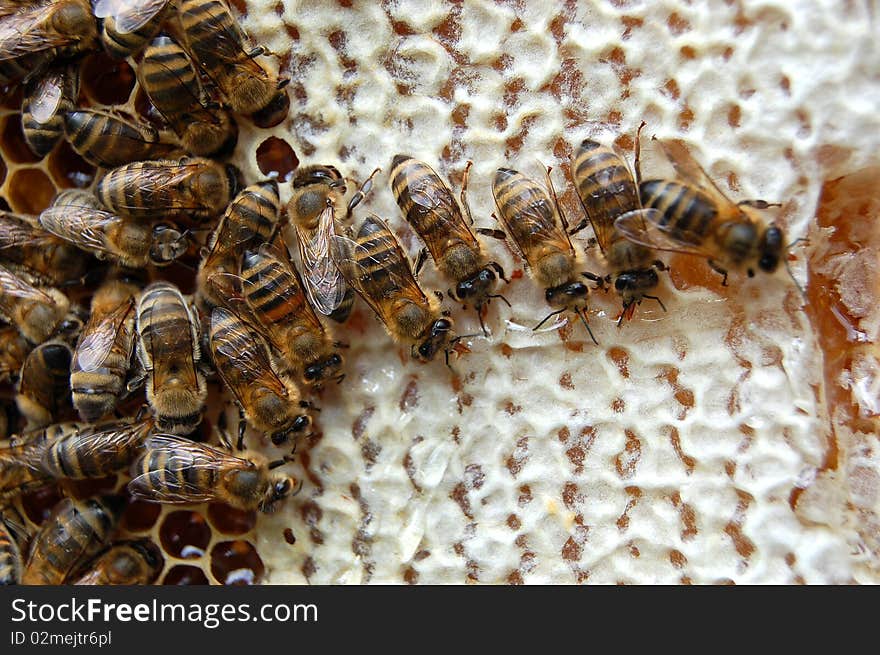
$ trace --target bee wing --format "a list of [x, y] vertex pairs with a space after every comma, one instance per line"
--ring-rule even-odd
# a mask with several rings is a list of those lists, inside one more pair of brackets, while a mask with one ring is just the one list
[[46, 463], [52, 460], [52, 450], [61, 447], [62, 443], [75, 440], [77, 457], [80, 462], [106, 458], [121, 450], [129, 450], [145, 438], [152, 425], [151, 421], [136, 423], [121, 421], [105, 425], [94, 426], [92, 425], [70, 432], [47, 446], [41, 457], [42, 469], [46, 469]]
[[167, 0], [96, 0], [94, 7], [94, 15], [100, 18], [113, 17], [116, 22], [116, 30], [121, 34], [134, 32], [147, 23], [162, 10], [167, 3]]
[[[190, 11], [198, 11], [200, 16], [204, 15], [189, 31], [187, 38], [196, 61], [204, 61], [206, 57], [225, 62], [226, 66], [213, 68], [210, 72], [209, 77], [215, 74], [225, 75], [229, 81], [233, 78], [235, 66], [259, 66], [247, 56], [244, 47], [248, 41], [246, 35], [235, 18], [226, 19], [219, 15], [219, 11], [228, 11], [222, 3], [214, 3], [209, 6], [205, 4], [199, 5], [195, 9], [181, 8], [181, 20], [184, 13]], [[216, 11], [213, 7], [219, 7]]]
[[122, 303], [108, 314], [101, 323], [89, 332], [84, 332], [82, 337], [76, 348], [75, 357], [75, 364], [81, 371], [93, 371], [101, 367], [109, 354], [119, 332], [130, 314], [134, 309], [134, 298], [130, 299]]
[[63, 70], [55, 70], [48, 73], [39, 79], [30, 95], [32, 99], [29, 108], [32, 117], [37, 123], [46, 124], [56, 113], [64, 96], [65, 74]]
[[534, 269], [534, 262], [529, 258], [542, 251], [545, 244], [561, 251], [573, 251], [573, 247], [567, 235], [556, 220], [556, 213], [551, 200], [545, 195], [533, 194], [533, 200], [523, 206], [515, 215], [515, 220], [523, 225], [516, 225], [512, 222], [513, 216], [508, 216], [500, 210], [496, 213], [506, 232], [511, 237], [510, 241], [515, 243], [520, 255]]
[[330, 252], [332, 240], [335, 234], [334, 209], [328, 205], [322, 213], [315, 231], [309, 231], [294, 222], [304, 274], [305, 290], [314, 308], [323, 315], [330, 315], [343, 301], [347, 289], [345, 279], [335, 264]]
[[698, 244], [691, 243], [674, 237], [668, 229], [659, 223], [663, 217], [663, 213], [655, 208], [630, 211], [617, 218], [614, 224], [615, 229], [619, 230], [628, 240], [640, 245], [657, 250], [675, 252], [700, 256], [711, 259], [716, 254], [708, 249]]
[[49, 232], [67, 241], [71, 241], [81, 248], [99, 253], [113, 254], [106, 246], [104, 237], [108, 225], [122, 219], [113, 213], [85, 206], [75, 205], [49, 206], [40, 214], [39, 221], [41, 226]]
[[0, 296], [12, 297], [40, 302], [44, 304], [54, 305], [55, 301], [48, 295], [39, 289], [32, 286], [14, 274], [4, 267], [0, 265]]
[[719, 207], [734, 206], [733, 202], [723, 193], [701, 165], [694, 159], [684, 142], [678, 139], [657, 139], [666, 157], [674, 168], [681, 180], [702, 190], [718, 203]]
[[75, 36], [68, 35], [42, 27], [43, 21], [47, 19], [54, 10], [52, 3], [20, 15], [0, 22], [0, 61], [15, 59], [22, 56], [70, 44], [76, 40]]
[[[230, 359], [242, 379], [247, 380], [258, 380], [280, 395], [284, 395], [286, 391], [282, 382], [273, 371], [269, 357], [268, 348], [254, 329], [233, 310], [225, 307], [215, 307], [211, 314], [210, 340], [212, 349]], [[237, 397], [238, 391], [236, 385], [229, 383], [224, 376], [224, 367], [218, 366], [218, 373]], [[228, 328], [231, 316], [237, 318], [237, 326], [233, 329], [218, 330], [217, 328], [225, 322]]]
[[0, 212], [0, 250], [24, 247], [45, 247], [57, 243], [56, 237], [17, 220]]
[[[161, 194], [167, 189], [174, 190], [184, 185], [191, 176], [196, 174], [206, 165], [200, 162], [186, 163], [171, 162], [166, 165], [142, 168], [126, 172], [125, 184], [149, 189], [150, 193]], [[175, 206], [175, 210], [183, 212], [202, 209], [200, 205], [189, 205], [180, 204]], [[119, 201], [119, 207], [137, 212], [143, 208], [137, 205], [128, 204]], [[178, 196], [181, 194], [171, 191], [171, 195]], [[129, 194], [120, 194], [120, 196], [129, 197]], [[130, 197], [137, 197], [139, 194], [134, 194]]]
[[444, 235], [443, 243], [426, 242], [434, 260], [438, 260], [449, 246], [456, 242], [464, 242], [475, 248], [479, 248], [479, 244], [467, 224], [449, 189], [444, 185], [440, 186], [430, 183], [430, 177], [421, 177], [408, 185], [408, 191], [411, 199], [415, 205], [423, 209], [425, 213], [430, 213], [436, 227], [433, 234]]

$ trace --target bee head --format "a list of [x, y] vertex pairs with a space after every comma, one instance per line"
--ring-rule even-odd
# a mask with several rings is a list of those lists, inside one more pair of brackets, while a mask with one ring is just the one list
[[298, 415], [293, 420], [292, 424], [282, 430], [274, 432], [269, 436], [274, 445], [279, 446], [289, 442], [293, 438], [301, 434], [308, 429], [311, 424], [311, 418], [307, 415]]
[[251, 115], [251, 119], [258, 127], [265, 128], [273, 127], [279, 124], [287, 117], [290, 106], [290, 99], [288, 94], [285, 89], [280, 87], [267, 105]]
[[774, 272], [778, 266], [784, 249], [784, 235], [782, 229], [772, 224], [764, 231], [759, 244], [759, 257], [758, 266], [762, 271], [770, 273]]
[[166, 224], [160, 223], [154, 226], [152, 236], [152, 242], [150, 248], [150, 259], [154, 264], [159, 266], [168, 264], [177, 259], [185, 253], [188, 248], [188, 239], [173, 226]]
[[640, 269], [622, 272], [616, 277], [614, 285], [615, 289], [622, 298], [625, 305], [640, 302], [644, 293], [656, 287], [659, 282], [658, 277], [654, 269]]
[[475, 304], [479, 305], [484, 298], [490, 293], [492, 285], [496, 279], [496, 274], [491, 268], [485, 267], [472, 276], [458, 283], [455, 290], [456, 299], [463, 301], [473, 300]]
[[305, 380], [310, 383], [314, 383], [333, 376], [343, 363], [340, 354], [334, 353], [329, 357], [322, 361], [313, 363], [305, 368], [304, 375]]
[[545, 299], [548, 304], [553, 307], [564, 308], [580, 308], [586, 306], [586, 302], [589, 292], [588, 286], [585, 283], [577, 281], [571, 281], [556, 287], [549, 288], [545, 290]]
[[290, 496], [294, 488], [294, 483], [292, 477], [279, 475], [270, 477], [269, 483], [270, 485], [264, 498], [260, 505], [260, 510], [265, 513], [271, 513], [275, 510], [277, 503]]
[[294, 177], [292, 181], [292, 189], [300, 188], [314, 184], [323, 184], [335, 188], [340, 186], [344, 188], [344, 180], [338, 170], [333, 165], [316, 165], [301, 169]]
[[427, 362], [432, 360], [440, 350], [444, 350], [449, 342], [451, 337], [452, 323], [450, 319], [442, 318], [435, 321], [430, 327], [428, 337], [417, 347], [417, 359], [422, 362]]

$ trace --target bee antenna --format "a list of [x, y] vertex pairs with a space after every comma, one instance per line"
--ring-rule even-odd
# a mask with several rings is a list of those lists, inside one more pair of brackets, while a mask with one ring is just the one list
[[513, 308], [510, 302], [506, 299], [506, 297], [501, 294], [491, 294], [486, 297], [489, 298], [498, 298], [502, 300], [509, 308]]
[[591, 338], [595, 345], [599, 346], [599, 344], [594, 335], [587, 321], [583, 311], [579, 311], [575, 310], [575, 312], [581, 319]]
[[658, 303], [663, 311], [666, 312], [667, 310], [664, 304], [660, 298], [656, 296], [648, 295], [644, 295], [641, 297], [653, 300], [654, 300]]
[[785, 258], [783, 262], [788, 273], [801, 296], [805, 304], [809, 301], [808, 300], [805, 290], [799, 283], [795, 277], [792, 270], [790, 266], [787, 258]]
[[551, 318], [560, 314], [567, 310], [563, 307], [562, 309], [552, 312], [546, 316], [543, 320], [536, 325], [532, 330], [536, 331], [545, 323]]

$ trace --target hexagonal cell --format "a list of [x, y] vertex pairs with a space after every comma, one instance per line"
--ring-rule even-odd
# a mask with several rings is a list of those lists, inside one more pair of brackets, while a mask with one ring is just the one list
[[4, 197], [0, 197], [0, 210], [5, 211], [10, 211], [11, 207], [8, 201]]
[[241, 540], [218, 543], [211, 551], [211, 572], [220, 583], [226, 585], [252, 585], [261, 581], [265, 572], [265, 568], [255, 548], [249, 542]]
[[2, 128], [0, 126], [0, 146], [2, 150], [4, 158], [13, 163], [33, 163], [37, 162], [41, 159], [31, 151], [24, 138], [21, 125], [21, 118], [20, 114], [10, 114], [3, 118]]
[[71, 481], [65, 485], [65, 489], [70, 496], [79, 499], [84, 499], [100, 495], [105, 495], [113, 492], [116, 486], [117, 479], [117, 475], [102, 477], [104, 478]]
[[9, 200], [13, 211], [33, 215], [38, 214], [49, 205], [56, 192], [53, 184], [42, 170], [35, 168], [28, 168], [16, 170], [10, 178], [8, 188]]
[[6, 178], [7, 168], [4, 160], [0, 157], [0, 186], [2, 186], [3, 182]]
[[169, 570], [162, 581], [162, 585], [206, 585], [210, 583], [206, 575], [201, 569], [194, 566], [182, 565], [176, 565]]
[[154, 503], [138, 500], [133, 500], [127, 506], [123, 514], [121, 521], [121, 525], [127, 530], [131, 532], [145, 532], [151, 529], [155, 524], [159, 517], [162, 506], [158, 503]]
[[67, 141], [63, 141], [49, 154], [48, 168], [56, 184], [65, 188], [86, 188], [94, 181], [96, 168], [84, 160], [79, 154], [75, 152]]
[[286, 182], [290, 180], [299, 163], [298, 157], [291, 146], [284, 140], [271, 135], [259, 145], [256, 152], [256, 158], [259, 169], [266, 176]]
[[47, 518], [53, 508], [62, 498], [62, 496], [57, 486], [53, 486], [55, 485], [39, 489], [22, 497], [21, 502], [22, 508], [27, 518], [33, 523], [39, 525]]
[[160, 541], [165, 552], [175, 557], [183, 559], [196, 559], [204, 555], [211, 538], [211, 530], [204, 517], [200, 513], [189, 511], [175, 511], [164, 517], [160, 529]]
[[256, 524], [257, 515], [255, 511], [246, 511], [237, 509], [224, 504], [215, 503], [208, 506], [208, 518], [213, 527], [222, 533], [228, 535], [237, 535], [244, 534], [252, 530]]
[[125, 104], [128, 100], [135, 83], [135, 74], [131, 67], [124, 61], [115, 60], [102, 51], [88, 56], [84, 61], [81, 70], [81, 87], [89, 99], [97, 104], [112, 105]]

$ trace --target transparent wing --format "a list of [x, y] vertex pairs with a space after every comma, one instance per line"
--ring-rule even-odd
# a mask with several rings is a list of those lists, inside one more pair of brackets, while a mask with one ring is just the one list
[[66, 35], [56, 31], [47, 31], [41, 25], [54, 10], [53, 4], [48, 5], [7, 18], [0, 23], [0, 61], [15, 59], [27, 55], [70, 44], [76, 40], [76, 36]]
[[9, 215], [0, 212], [0, 250], [27, 247], [45, 247], [58, 243], [55, 237], [41, 230], [36, 229], [24, 223]]
[[47, 73], [36, 83], [30, 95], [31, 100], [29, 110], [36, 123], [45, 124], [55, 115], [59, 108], [64, 94], [65, 78], [66, 73], [62, 70], [55, 70]]
[[116, 22], [116, 30], [120, 33], [132, 33], [147, 23], [163, 9], [169, 0], [96, 0], [94, 7], [94, 15], [99, 18], [113, 17]]
[[330, 315], [344, 300], [347, 288], [345, 279], [335, 264], [330, 251], [332, 239], [335, 233], [334, 210], [329, 204], [322, 213], [315, 231], [309, 231], [294, 222], [304, 274], [305, 290], [314, 308], [323, 315]]
[[627, 239], [637, 244], [657, 250], [675, 252], [699, 256], [711, 259], [716, 254], [701, 245], [687, 242], [673, 237], [665, 226], [659, 225], [664, 213], [656, 209], [643, 209], [625, 213], [615, 221], [614, 226]]
[[152, 426], [151, 420], [137, 423], [121, 422], [98, 426], [87, 426], [82, 429], [71, 432], [60, 439], [52, 443], [42, 455], [43, 468], [46, 468], [46, 463], [52, 459], [51, 451], [56, 449], [66, 442], [76, 441], [75, 451], [80, 462], [98, 459], [105, 459], [119, 451], [129, 451], [146, 438]]
[[[285, 393], [284, 386], [274, 373], [270, 362], [268, 349], [256, 331], [235, 312], [225, 307], [217, 307], [212, 310], [211, 318], [210, 337], [211, 347], [214, 352], [215, 360], [221, 355], [228, 358], [230, 365], [234, 367], [240, 381], [246, 383], [258, 380], [281, 396]], [[225, 366], [218, 365], [218, 373], [237, 396], [237, 385], [224, 374]]]
[[45, 304], [54, 305], [55, 301], [45, 293], [39, 289], [32, 286], [14, 274], [4, 267], [0, 266], [0, 297], [11, 297], [40, 302]]
[[425, 213], [431, 213], [431, 222], [438, 226], [433, 233], [437, 235], [443, 235], [442, 243], [425, 242], [435, 260], [444, 253], [449, 244], [456, 242], [464, 242], [475, 248], [479, 247], [478, 243], [463, 217], [460, 209], [449, 189], [435, 173], [433, 180], [429, 177], [421, 177], [407, 185], [407, 189], [413, 203]]
[[[213, 61], [223, 62], [223, 66], [213, 66], [205, 71], [209, 76], [222, 75], [228, 82], [234, 79], [235, 69], [242, 66], [259, 66], [248, 57], [245, 48], [247, 38], [234, 17], [225, 18], [219, 14], [223, 11], [228, 11], [222, 3], [215, 3], [210, 7], [198, 6], [196, 10], [205, 15], [193, 23], [187, 35], [197, 61], [205, 61], [206, 57]], [[227, 86], [216, 80], [221, 87]], [[181, 11], [191, 11], [187, 8]]]
[[735, 205], [718, 187], [705, 170], [693, 157], [684, 142], [678, 139], [657, 139], [665, 155], [672, 165], [681, 180], [702, 190], [710, 196], [722, 207]]
[[498, 210], [497, 215], [505, 231], [516, 245], [518, 250], [530, 267], [534, 268], [535, 264], [531, 259], [546, 246], [563, 252], [573, 250], [570, 240], [557, 222], [552, 200], [544, 193], [531, 192], [528, 199], [517, 206], [517, 211], [510, 213]]
[[[146, 195], [155, 194], [153, 195], [167, 194], [176, 197], [180, 195], [176, 189], [187, 184], [188, 180], [193, 176], [198, 174], [206, 165], [200, 162], [182, 164], [172, 163], [139, 168], [128, 168], [124, 173], [123, 185], [144, 189]], [[191, 206], [180, 204], [175, 204], [174, 209], [184, 211], [201, 209], [201, 205], [195, 204]], [[128, 204], [124, 201], [118, 204], [119, 208], [126, 209], [136, 212], [143, 209], [141, 206]], [[121, 196], [138, 198], [139, 194], [127, 194], [120, 194]]]
[[75, 358], [76, 366], [83, 371], [93, 371], [101, 367], [109, 354], [118, 334], [123, 327], [127, 319], [134, 310], [134, 299], [132, 298], [122, 303], [108, 314], [94, 329], [84, 333], [80, 342], [76, 347]]
[[112, 213], [86, 206], [70, 205], [48, 207], [40, 214], [39, 221], [41, 226], [47, 231], [84, 249], [94, 252], [106, 254], [114, 254], [107, 247], [105, 241], [106, 230], [112, 223], [124, 220]]

